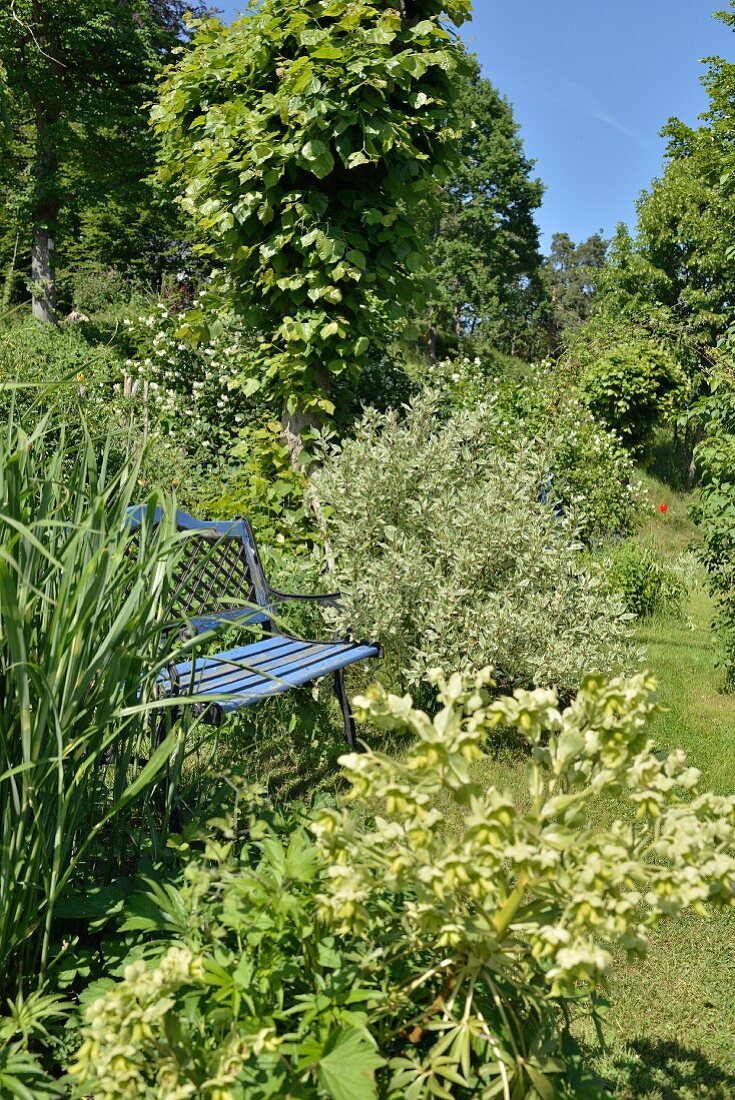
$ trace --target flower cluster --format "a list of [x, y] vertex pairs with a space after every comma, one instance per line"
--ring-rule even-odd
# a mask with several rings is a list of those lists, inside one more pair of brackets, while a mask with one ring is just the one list
[[202, 453], [204, 457], [213, 458], [218, 450], [229, 445], [246, 416], [245, 401], [241, 384], [247, 352], [241, 333], [223, 330], [219, 335], [212, 334], [206, 344], [191, 341], [180, 316], [160, 303], [155, 311], [134, 321], [126, 319], [125, 323], [137, 348], [137, 354], [125, 362], [124, 372], [132, 381], [132, 391], [138, 394], [142, 392], [163, 434], [172, 436], [191, 453]]
[[[90, 1004], [86, 1014], [87, 1025], [84, 1039], [72, 1067], [72, 1073], [101, 1100], [125, 1100], [151, 1094], [145, 1089], [146, 1069], [146, 1051], [163, 1019], [173, 1006], [176, 993], [184, 986], [202, 983], [203, 967], [188, 948], [172, 947], [156, 966], [148, 970], [144, 962], [133, 963], [125, 968], [124, 979]], [[163, 1062], [158, 1073], [159, 1095], [170, 1100], [186, 1100], [197, 1095], [193, 1083], [190, 1090], [170, 1087], [178, 1076]]]

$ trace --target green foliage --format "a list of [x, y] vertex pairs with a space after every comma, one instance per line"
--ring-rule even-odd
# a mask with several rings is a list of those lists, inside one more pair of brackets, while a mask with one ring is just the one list
[[[172, 205], [154, 191], [150, 178], [156, 151], [142, 106], [154, 96], [156, 78], [183, 33], [182, 5], [161, 0], [143, 0], [121, 5], [114, 0], [16, 0], [0, 9], [0, 64], [7, 70], [7, 109], [11, 131], [0, 165], [0, 263], [7, 264], [18, 240], [22, 257], [29, 254], [35, 228], [45, 228], [54, 237], [63, 271], [94, 261], [107, 267], [133, 268], [141, 279], [152, 283], [166, 264], [172, 237], [176, 235]], [[61, 290], [68, 306], [68, 287]], [[31, 274], [27, 258], [22, 266]], [[193, 10], [205, 10], [194, 2]]]
[[6, 1006], [7, 1014], [0, 1017], [0, 1095], [28, 1100], [42, 1097], [64, 1095], [64, 1088], [46, 1074], [37, 1053], [39, 1047], [48, 1046], [52, 1029], [68, 1019], [72, 1005], [62, 997], [37, 989], [24, 996], [21, 991], [14, 1000], [8, 1000]]
[[441, 207], [434, 216], [431, 249], [436, 284], [428, 315], [440, 351], [455, 344], [460, 335], [470, 333], [507, 352], [530, 354], [547, 299], [541, 276], [542, 261], [539, 250], [539, 232], [533, 216], [543, 196], [542, 181], [530, 177], [535, 164], [525, 155], [510, 103], [480, 73], [479, 63], [472, 57], [469, 73], [458, 82], [457, 124], [462, 133], [458, 165], [441, 191]]
[[704, 435], [695, 455], [702, 468], [704, 481], [693, 514], [703, 537], [696, 551], [708, 572], [710, 588], [717, 605], [716, 626], [726, 685], [731, 691], [735, 686], [735, 385], [731, 369], [718, 372], [712, 381], [712, 395], [698, 403], [690, 417], [700, 424]]
[[[686, 375], [687, 389], [681, 396], [687, 405], [707, 392], [707, 380], [714, 347], [730, 325], [734, 290], [732, 258], [735, 170], [732, 141], [735, 64], [711, 57], [703, 81], [709, 97], [709, 106], [696, 129], [672, 118], [663, 132], [668, 139], [666, 169], [639, 201], [637, 227], [634, 237], [621, 225], [610, 250], [609, 261], [601, 274], [597, 306], [599, 313], [620, 326], [621, 319], [631, 332], [663, 341]], [[717, 13], [718, 17], [733, 27], [733, 11]], [[685, 469], [691, 458], [691, 446], [686, 446]]]
[[[256, 363], [248, 365], [248, 384], [287, 402], [287, 413], [334, 411], [326, 394], [331, 376], [356, 374], [375, 342], [381, 343], [415, 297], [425, 255], [411, 211], [429, 193], [433, 174], [446, 170], [456, 144], [448, 117], [461, 55], [444, 21], [462, 22], [469, 15], [469, 0], [414, 0], [404, 8], [386, 0], [266, 0], [228, 29], [213, 20], [197, 25], [193, 48], [169, 74], [153, 114], [156, 132], [163, 145], [162, 178], [177, 188], [203, 239], [199, 251], [217, 267], [209, 306], [233, 309], [260, 333]], [[193, 324], [209, 324], [201, 310], [191, 318]]]
[[612, 554], [607, 574], [610, 587], [621, 596], [627, 610], [640, 618], [649, 617], [656, 613], [680, 614], [684, 590], [681, 578], [657, 556], [653, 549], [631, 539], [615, 547]]
[[477, 357], [473, 360], [462, 357], [437, 363], [426, 372], [427, 383], [441, 391], [443, 402], [451, 408], [473, 408], [488, 399], [494, 406], [493, 439], [510, 457], [515, 453], [518, 434], [535, 440], [544, 466], [543, 485], [550, 500], [563, 510], [571, 512], [585, 542], [595, 543], [630, 531], [640, 500], [640, 483], [635, 479], [633, 460], [616, 435], [600, 424], [580, 399], [566, 371], [546, 361], [530, 366], [517, 360]]
[[552, 309], [553, 346], [561, 347], [566, 333], [576, 330], [591, 317], [600, 272], [603, 266], [608, 242], [597, 232], [576, 246], [567, 233], [555, 233], [552, 238], [551, 248], [547, 263], [547, 275], [551, 293]]
[[640, 500], [640, 481], [635, 481], [632, 460], [615, 433], [602, 426], [577, 399], [571, 398], [558, 407], [559, 417], [548, 437], [550, 456], [549, 466], [553, 473], [553, 494], [565, 505], [571, 507], [580, 524], [586, 541], [594, 543], [630, 531]]
[[157, 944], [145, 952], [156, 959], [152, 968], [142, 961], [126, 966], [123, 979], [87, 1009], [88, 1026], [74, 1068], [84, 1090], [101, 1098], [186, 1096], [208, 1098], [297, 1096], [307, 1098], [326, 1095], [342, 1100], [374, 1096], [374, 1070], [383, 1063], [367, 1030], [367, 1007], [382, 998], [378, 984], [366, 973], [367, 945], [348, 951], [316, 914], [315, 895], [324, 883], [324, 869], [312, 840], [302, 826], [282, 835], [253, 818], [244, 840], [231, 832], [206, 844], [206, 859], [188, 865], [180, 887], [151, 884], [148, 894], [131, 899], [123, 929], [155, 936]]
[[[191, 433], [191, 412], [181, 413], [177, 439], [159, 428], [157, 394], [146, 391], [136, 378], [129, 394], [124, 393], [123, 375], [135, 367], [131, 358], [126, 367], [108, 334], [94, 332], [94, 325], [81, 325], [54, 327], [32, 320], [0, 327], [0, 413], [6, 421], [14, 415], [31, 425], [46, 417], [49, 432], [64, 433], [69, 456], [76, 444], [83, 448], [87, 432], [97, 445], [107, 447], [110, 470], [119, 470], [133, 453], [141, 452], [140, 488], [170, 488], [182, 481], [182, 449]], [[125, 342], [127, 329], [121, 324], [119, 342]]]
[[308, 482], [305, 474], [292, 466], [288, 449], [282, 440], [280, 423], [265, 416], [239, 431], [239, 440], [232, 449], [233, 460], [230, 465], [215, 468], [210, 476], [196, 491], [198, 505], [209, 517], [226, 519], [238, 515], [246, 515], [253, 525], [266, 557], [274, 550], [284, 549], [287, 554], [308, 552], [317, 538], [314, 517], [310, 515], [307, 503]]
[[617, 432], [623, 442], [633, 451], [639, 450], [651, 436], [654, 427], [671, 407], [671, 397], [683, 381], [681, 370], [669, 349], [661, 342], [631, 334], [605, 335], [598, 344], [591, 329], [584, 334], [584, 339], [570, 350], [571, 360], [580, 362], [579, 389], [581, 397], [603, 424]]
[[388, 655], [384, 673], [403, 683], [418, 683], [428, 669], [444, 662], [466, 670], [493, 664], [503, 686], [555, 685], [571, 694], [586, 669], [613, 670], [630, 659], [622, 606], [609, 596], [597, 567], [583, 564], [574, 518], [559, 522], [551, 507], [539, 502], [539, 493], [548, 469], [543, 451], [512, 424], [512, 446], [492, 403], [440, 417], [431, 398], [417, 401], [402, 420], [397, 414], [368, 411], [352, 437], [330, 456], [313, 480], [326, 517], [326, 530], [335, 556], [337, 586], [343, 591], [346, 619], [356, 637], [379, 637]]
[[[43, 422], [30, 436], [10, 424], [0, 445], [0, 753], [3, 763], [0, 786], [0, 971], [9, 990], [17, 974], [46, 966], [54, 905], [73, 871], [90, 855], [90, 846], [105, 835], [105, 845], [97, 848], [98, 868], [116, 861], [121, 836], [131, 827], [130, 805], [146, 797], [176, 742], [170, 737], [151, 754], [146, 715], [150, 713], [157, 673], [170, 657], [170, 645], [161, 640], [161, 610], [168, 596], [167, 562], [173, 562], [174, 545], [167, 536], [154, 540], [149, 524], [141, 534], [137, 556], [131, 552], [124, 511], [138, 491], [136, 463], [110, 475], [106, 453], [98, 461], [89, 439], [76, 441], [70, 449], [47, 438]], [[131, 763], [138, 757], [151, 758], [142, 770], [130, 773]]]
[[110, 410], [114, 385], [119, 379], [119, 360], [110, 348], [91, 346], [76, 326], [57, 331], [34, 320], [30, 320], [13, 325], [0, 326], [0, 410], [6, 423], [12, 407], [27, 422], [50, 412], [54, 420], [72, 426], [82, 418], [91, 434], [96, 438], [105, 437], [110, 418]]
[[136, 288], [135, 280], [115, 266], [107, 266], [95, 260], [88, 260], [78, 264], [68, 275], [69, 293], [73, 309], [87, 315], [95, 315], [113, 306], [124, 306], [134, 296]]
[[[645, 721], [657, 710], [651, 678], [642, 675], [627, 681], [588, 676], [572, 705], [560, 712], [554, 693], [540, 690], [491, 701], [487, 672], [467, 681], [437, 675], [440, 709], [435, 719], [377, 688], [355, 701], [360, 717], [379, 729], [407, 734], [411, 742], [402, 760], [371, 751], [342, 758], [356, 812], [325, 808], [312, 815], [311, 827], [249, 818], [243, 839], [231, 824], [187, 867], [179, 884], [155, 885], [128, 903], [124, 929], [141, 939], [120, 982], [106, 984], [86, 1010], [86, 1023], [72, 1069], [82, 1092], [106, 1100], [195, 1096], [220, 1100], [277, 1096], [361, 1100], [500, 1095], [537, 1100], [605, 1096], [585, 1071], [570, 1032], [575, 1017], [594, 1009], [593, 995], [604, 985], [614, 949], [644, 956], [652, 928], [681, 909], [734, 904], [735, 799], [699, 791], [699, 774], [678, 751], [666, 756], [655, 751]], [[529, 755], [528, 786], [515, 800], [492, 781], [500, 730], [521, 742]], [[602, 809], [612, 797], [621, 815], [609, 824]], [[361, 807], [367, 797], [377, 816], [365, 819]]]

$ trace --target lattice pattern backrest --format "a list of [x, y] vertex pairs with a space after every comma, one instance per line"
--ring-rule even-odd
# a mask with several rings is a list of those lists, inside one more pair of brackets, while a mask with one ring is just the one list
[[170, 610], [175, 617], [191, 617], [207, 613], [222, 613], [244, 604], [258, 602], [255, 583], [241, 538], [198, 531], [185, 539], [185, 553], [173, 576], [173, 593]]

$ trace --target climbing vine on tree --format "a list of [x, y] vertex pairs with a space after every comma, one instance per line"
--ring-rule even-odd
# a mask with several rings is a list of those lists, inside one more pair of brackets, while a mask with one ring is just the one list
[[[415, 296], [425, 262], [424, 244], [412, 213], [432, 191], [431, 181], [452, 163], [458, 137], [451, 124], [456, 78], [464, 60], [448, 21], [458, 26], [469, 17], [470, 0], [264, 0], [229, 29], [212, 19], [198, 23], [193, 48], [169, 74], [152, 117], [163, 146], [161, 177], [174, 183], [201, 236], [200, 249], [216, 269], [212, 289], [223, 309], [235, 311], [260, 333], [255, 360], [241, 382], [251, 393], [262, 388], [283, 407], [284, 432], [296, 459], [304, 430], [334, 409], [328, 395], [333, 377], [358, 374], [375, 342], [384, 341]], [[193, 325], [204, 325], [204, 313], [189, 318]]]

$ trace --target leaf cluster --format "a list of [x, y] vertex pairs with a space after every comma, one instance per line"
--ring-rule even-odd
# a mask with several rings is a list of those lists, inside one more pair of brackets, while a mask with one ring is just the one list
[[584, 562], [580, 534], [571, 508], [562, 520], [540, 497], [549, 472], [548, 452], [492, 401], [442, 416], [435, 396], [425, 395], [415, 401], [403, 417], [369, 410], [354, 432], [325, 462], [314, 478], [335, 560], [336, 578], [344, 597], [345, 617], [356, 637], [380, 637], [387, 655], [382, 674], [396, 684], [419, 684], [428, 669], [442, 662], [464, 670], [494, 664], [502, 687], [553, 685], [570, 694], [586, 669], [608, 671], [624, 667], [631, 656], [622, 606], [611, 596], [598, 569]]
[[696, 458], [702, 469], [703, 481], [699, 497], [692, 511], [702, 537], [696, 552], [707, 569], [710, 589], [717, 605], [715, 624], [726, 685], [731, 691], [735, 684], [735, 379], [729, 354], [710, 378], [711, 395], [700, 400], [690, 412], [688, 419], [698, 425], [702, 438], [696, 450]]
[[470, 12], [466, 0], [443, 3], [419, 0], [401, 6], [381, 0], [266, 0], [229, 29], [210, 21], [198, 25], [193, 47], [167, 77], [152, 118], [163, 147], [161, 178], [179, 188], [182, 203], [205, 240], [201, 250], [219, 270], [211, 301], [221, 298], [261, 333], [255, 379], [276, 394], [329, 413], [333, 409], [324, 394], [330, 376], [357, 373], [375, 339], [399, 319], [416, 292], [416, 277], [426, 262], [412, 210], [429, 192], [433, 175], [448, 166], [457, 145], [449, 114], [461, 55], [443, 19], [461, 22]]

